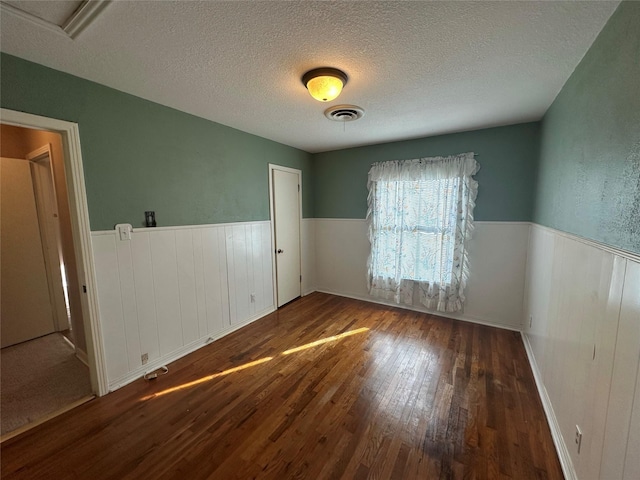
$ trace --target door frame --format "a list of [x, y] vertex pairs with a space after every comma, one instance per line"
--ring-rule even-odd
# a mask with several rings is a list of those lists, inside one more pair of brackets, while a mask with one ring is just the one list
[[50, 131], [61, 134], [62, 140], [73, 239], [76, 252], [76, 258], [80, 284], [86, 286], [87, 310], [83, 315], [92, 390], [99, 396], [105, 395], [108, 391], [106, 366], [98, 306], [97, 288], [86, 192], [78, 124], [52, 118], [1, 108], [0, 113], [0, 121], [4, 124], [33, 129]]
[[[302, 258], [302, 181], [302, 172], [301, 170], [269, 163], [268, 165], [269, 171], [269, 197], [270, 217], [271, 239], [271, 249], [273, 285], [273, 300], [275, 309], [277, 309], [278, 301], [277, 296], [278, 292], [277, 277], [277, 267], [275, 245], [275, 216], [273, 174], [274, 170], [278, 170], [297, 175], [300, 188], [298, 196], [299, 237], [298, 239], [300, 246], [300, 269], [301, 275], [304, 275], [302, 268], [303, 263]], [[302, 296], [302, 280], [300, 283], [300, 296]]]

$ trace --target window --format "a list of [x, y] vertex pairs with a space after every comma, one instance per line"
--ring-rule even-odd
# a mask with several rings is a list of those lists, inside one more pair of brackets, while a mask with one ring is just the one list
[[369, 173], [369, 235], [372, 249], [369, 259], [369, 290], [372, 295], [413, 305], [415, 292], [419, 292], [420, 302], [429, 308], [445, 311], [459, 311], [464, 301], [463, 290], [468, 269], [466, 247], [470, 235], [473, 209], [478, 183], [471, 177], [479, 168], [472, 152], [455, 156], [375, 163]]

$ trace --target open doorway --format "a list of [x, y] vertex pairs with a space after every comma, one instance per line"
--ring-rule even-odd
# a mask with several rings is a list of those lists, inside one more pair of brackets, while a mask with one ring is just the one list
[[3, 119], [0, 144], [1, 220], [1, 318], [2, 440], [92, 397], [94, 393], [106, 393], [101, 389], [92, 335], [87, 335], [86, 326], [86, 281], [74, 231], [74, 220], [69, 195], [65, 167], [65, 153], [68, 149], [63, 136], [58, 132], [5, 124]]
[[57, 133], [0, 124], [1, 139], [0, 152], [2, 159], [2, 214], [3, 266], [2, 333], [1, 344], [2, 348], [33, 339], [54, 331], [63, 332], [76, 347], [78, 356], [86, 363], [87, 351], [82, 318], [81, 295], [72, 234], [61, 138]]

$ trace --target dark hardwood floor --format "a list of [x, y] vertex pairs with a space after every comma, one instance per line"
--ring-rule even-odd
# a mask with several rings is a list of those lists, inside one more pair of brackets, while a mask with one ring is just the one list
[[563, 478], [519, 333], [512, 332], [319, 293], [314, 293], [169, 365], [170, 373], [153, 381], [139, 380], [106, 396], [91, 402], [1, 444], [2, 478], [152, 479], [160, 478], [271, 479], [413, 479], [460, 478], [495, 479]]

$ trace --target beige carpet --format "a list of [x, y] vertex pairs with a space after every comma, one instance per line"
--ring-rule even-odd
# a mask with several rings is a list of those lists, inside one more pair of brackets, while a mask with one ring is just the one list
[[88, 367], [75, 357], [73, 349], [60, 333], [54, 333], [28, 342], [5, 348], [0, 351], [0, 414], [2, 435], [63, 408], [69, 404], [91, 394], [91, 390]]

